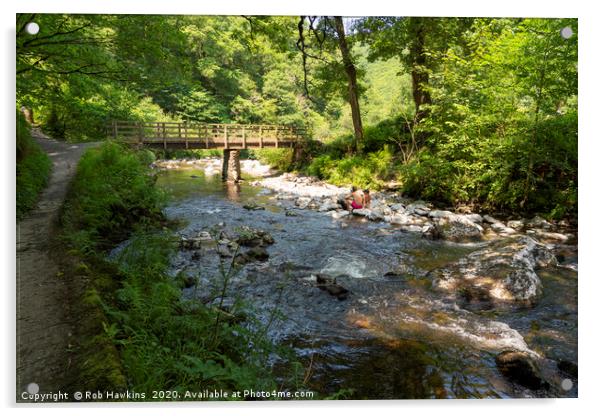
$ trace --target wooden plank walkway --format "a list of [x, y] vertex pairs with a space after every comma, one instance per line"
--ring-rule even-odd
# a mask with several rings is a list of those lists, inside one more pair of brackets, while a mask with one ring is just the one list
[[148, 122], [114, 121], [109, 126], [110, 130], [109, 135], [115, 140], [129, 143], [154, 147], [190, 149], [232, 149], [230, 150], [253, 148], [294, 148], [303, 138], [306, 130], [290, 126], [271, 125], [215, 124], [176, 122]]

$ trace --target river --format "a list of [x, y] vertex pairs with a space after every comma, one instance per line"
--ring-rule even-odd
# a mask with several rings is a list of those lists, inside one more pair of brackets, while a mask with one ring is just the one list
[[[429, 271], [459, 259], [490, 242], [464, 244], [421, 238], [420, 234], [402, 233], [395, 225], [358, 218], [334, 219], [327, 213], [297, 209], [290, 200], [275, 198], [271, 191], [249, 185], [250, 178], [239, 185], [225, 185], [217, 175], [206, 175], [203, 168], [160, 170], [157, 184], [173, 196], [164, 213], [170, 218], [184, 221], [178, 233], [185, 237], [213, 229], [235, 229], [243, 225], [267, 231], [275, 241], [267, 247], [268, 261], [247, 263], [231, 280], [224, 303], [227, 307], [242, 299], [268, 328], [267, 334], [274, 342], [291, 347], [308, 370], [307, 386], [325, 397], [348, 388], [348, 398], [367, 399], [551, 397], [576, 397], [576, 381], [566, 390], [532, 391], [505, 378], [497, 368], [495, 358], [499, 352], [510, 349], [537, 354], [547, 362], [577, 362], [577, 271], [564, 267], [548, 268], [538, 273], [543, 285], [543, 294], [533, 306], [513, 305], [494, 308], [459, 302], [456, 298], [432, 288]], [[220, 256], [204, 251], [180, 250], [172, 262], [172, 273], [181, 272], [198, 278], [198, 285], [183, 290], [183, 296], [207, 298], [219, 283]], [[326, 274], [350, 292], [342, 301], [316, 286], [316, 274]], [[266, 209], [252, 211], [242, 207], [250, 202]], [[278, 372], [278, 362], [271, 363]]]

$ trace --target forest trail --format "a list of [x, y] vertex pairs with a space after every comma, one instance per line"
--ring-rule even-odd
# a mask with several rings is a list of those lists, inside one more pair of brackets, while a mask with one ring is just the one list
[[46, 136], [37, 129], [32, 129], [32, 136], [48, 154], [53, 164], [52, 172], [47, 186], [42, 193], [36, 206], [17, 226], [17, 311], [17, 343], [16, 384], [17, 400], [21, 400], [21, 394], [25, 391], [35, 392], [35, 386], [28, 388], [29, 383], [37, 383], [40, 393], [56, 392], [68, 386], [68, 375], [71, 364], [69, 351], [72, 328], [77, 322], [77, 317], [71, 314], [68, 299], [68, 283], [62, 276], [57, 259], [53, 257], [53, 252], [57, 244], [56, 240], [59, 215], [71, 181], [75, 175], [78, 162], [85, 150], [98, 144], [96, 143], [69, 144], [57, 141]]

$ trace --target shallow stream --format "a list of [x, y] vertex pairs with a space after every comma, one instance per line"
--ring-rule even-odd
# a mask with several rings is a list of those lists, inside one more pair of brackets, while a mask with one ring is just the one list
[[[423, 239], [419, 234], [403, 233], [394, 225], [355, 218], [335, 220], [327, 213], [297, 209], [290, 200], [278, 199], [268, 190], [242, 183], [238, 186], [223, 184], [218, 176], [206, 176], [203, 170], [184, 169], [160, 171], [158, 184], [174, 197], [165, 212], [169, 218], [183, 220], [186, 225], [178, 232], [185, 237], [216, 227], [231, 229], [244, 225], [270, 232], [276, 242], [267, 247], [269, 261], [249, 263], [232, 279], [225, 304], [242, 298], [269, 327], [267, 335], [276, 342], [291, 346], [309, 370], [308, 387], [325, 395], [351, 388], [350, 398], [390, 399], [417, 398], [529, 397], [542, 395], [511, 383], [500, 374], [495, 363], [496, 354], [507, 349], [532, 351], [552, 360], [577, 361], [577, 272], [568, 268], [557, 267], [540, 271], [544, 295], [534, 307], [512, 306], [492, 309], [464, 303], [447, 293], [433, 290], [427, 274], [429, 270], [453, 262], [488, 243], [463, 244]], [[207, 297], [218, 273], [220, 257], [208, 252], [199, 255], [190, 250], [181, 250], [173, 261], [172, 273], [182, 272], [199, 278], [199, 285], [184, 291], [184, 296]], [[315, 277], [319, 273], [330, 275], [351, 293], [342, 301], [316, 286]], [[249, 202], [266, 208], [252, 211], [242, 207]], [[577, 396], [575, 385], [570, 391], [548, 395]], [[275, 309], [283, 319], [273, 319]], [[296, 216], [286, 215], [286, 211], [295, 212]]]

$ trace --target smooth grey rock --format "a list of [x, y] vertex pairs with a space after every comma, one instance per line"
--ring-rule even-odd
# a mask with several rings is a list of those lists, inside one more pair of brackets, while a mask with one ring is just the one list
[[516, 233], [516, 230], [512, 228], [508, 227], [501, 222], [495, 222], [490, 225], [491, 229], [498, 233], [505, 234], [512, 234]]
[[452, 212], [443, 210], [433, 210], [428, 213], [428, 217], [433, 218], [442, 218], [449, 217], [455, 215]]
[[232, 257], [232, 254], [229, 249], [227, 245], [221, 245], [221, 244], [216, 247], [216, 251], [220, 257]]
[[491, 300], [514, 301], [531, 301], [535, 299], [541, 294], [542, 286], [541, 280], [536, 273], [536, 269], [557, 265], [557, 260], [553, 253], [544, 245], [527, 236], [515, 236], [508, 239], [494, 243], [485, 248], [474, 252], [456, 262], [434, 270], [428, 273], [433, 280], [433, 287], [443, 290], [459, 293], [466, 290], [476, 289], [487, 294]]
[[470, 214], [463, 215], [471, 221], [478, 224], [482, 224], [483, 222], [483, 218], [481, 215], [474, 213]]
[[414, 214], [422, 216], [427, 216], [430, 211], [430, 210], [423, 201], [415, 201], [406, 207], [406, 211], [410, 214]]
[[413, 225], [415, 221], [414, 218], [413, 218], [408, 215], [404, 214], [398, 214], [400, 213], [393, 215], [392, 214], [390, 221], [388, 221], [392, 224], [401, 225]]
[[332, 218], [337, 219], [339, 219], [350, 216], [352, 214], [348, 211], [335, 211], [331, 213]]
[[487, 223], [491, 224], [500, 222], [500, 221], [496, 219], [489, 215], [484, 215], [483, 218], [483, 220]]
[[421, 232], [423, 237], [425, 238], [434, 240], [440, 237], [436, 226], [432, 224], [427, 224], [422, 227]]
[[371, 221], [383, 221], [385, 215], [384, 211], [382, 207], [376, 207], [369, 210], [371, 211], [368, 217]]
[[525, 221], [521, 219], [522, 220], [511, 220], [507, 222], [507, 226], [516, 230], [519, 231], [523, 229], [525, 225]]
[[374, 211], [370, 209], [363, 208], [361, 209], [354, 209], [352, 212], [353, 215], [366, 217], [368, 219], [372, 221], [380, 221], [384, 220], [384, 215], [383, 215], [377, 211]]
[[548, 242], [564, 243], [574, 236], [570, 234], [565, 234], [549, 232], [544, 231], [535, 229], [536, 230], [528, 230], [526, 234], [532, 235], [541, 240]]
[[202, 244], [202, 240], [198, 238], [191, 238], [181, 237], [180, 244], [180, 248], [184, 250], [197, 250], [201, 248]]
[[437, 235], [444, 239], [459, 242], [463, 242], [479, 240], [482, 238], [483, 228], [478, 224], [471, 221], [463, 215], [454, 214], [451, 216], [434, 219], [434, 224], [437, 230]]
[[312, 200], [312, 198], [306, 197], [300, 197], [295, 200], [295, 205], [302, 209], [304, 209], [308, 208], [309, 205]]
[[430, 210], [431, 209], [425, 208], [420, 207], [418, 208], [414, 208], [413, 213], [417, 215], [423, 216], [427, 216], [429, 214]]
[[401, 203], [398, 203], [391, 205], [390, 208], [392, 211], [400, 212], [398, 211], [403, 211], [406, 209], [404, 204]]
[[538, 216], [536, 216], [530, 220], [526, 222], [526, 227], [529, 228], [540, 228], [546, 230], [551, 230], [555, 227], [554, 226], [546, 220]]
[[418, 225], [403, 225], [399, 228], [404, 232], [411, 232], [418, 233], [422, 232], [422, 227]]
[[368, 217], [368, 215], [372, 212], [368, 209], [364, 208], [360, 209], [354, 209], [352, 212], [353, 215], [357, 216], [361, 216]]
[[322, 204], [318, 209], [319, 212], [326, 212], [338, 209], [342, 207], [337, 203], [332, 201], [327, 201], [323, 203]]

